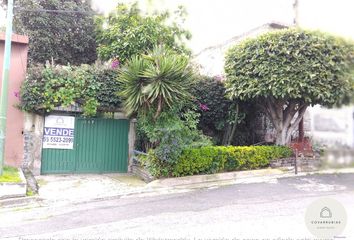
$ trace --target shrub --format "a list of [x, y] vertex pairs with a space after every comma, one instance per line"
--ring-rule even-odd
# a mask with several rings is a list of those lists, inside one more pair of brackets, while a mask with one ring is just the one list
[[113, 111], [121, 107], [121, 100], [117, 93], [120, 87], [119, 83], [116, 79], [118, 74], [117, 70], [107, 66], [101, 65], [61, 66], [52, 66], [34, 65], [29, 68], [26, 78], [21, 87], [21, 91], [20, 98], [21, 102], [19, 107], [23, 110], [31, 112], [49, 112], [58, 106], [69, 106], [76, 103], [82, 107], [84, 115], [93, 116], [97, 114], [97, 111]]
[[140, 159], [142, 164], [149, 169], [151, 174], [156, 177], [165, 176], [169, 176], [172, 171], [172, 167], [178, 162], [183, 150], [189, 147], [194, 147], [196, 148], [211, 145], [211, 141], [199, 131], [197, 130], [198, 118], [199, 114], [189, 110], [183, 113], [176, 111], [162, 112], [158, 119], [154, 123], [152, 114], [140, 115], [138, 117], [138, 128], [140, 136], [143, 134], [148, 142], [149, 148], [145, 147], [144, 151], [153, 148], [153, 150], [148, 151], [148, 157], [144, 157]]
[[255, 130], [252, 126], [256, 118], [255, 113], [259, 112], [255, 104], [250, 101], [232, 101], [226, 97], [226, 91], [222, 77], [215, 77], [199, 76], [196, 82], [191, 89], [194, 100], [199, 106], [198, 112], [201, 114], [199, 119], [198, 128], [202, 130], [203, 133], [211, 137], [216, 145], [250, 145], [263, 140], [264, 139], [255, 139], [256, 134]]
[[183, 176], [197, 174], [206, 174], [227, 171], [246, 170], [263, 168], [268, 166], [271, 160], [291, 156], [292, 152], [288, 147], [276, 146], [249, 146], [245, 147], [237, 146], [227, 146], [229, 147], [221, 146], [208, 146], [206, 147], [185, 149], [177, 162], [173, 167], [172, 174], [174, 176]]
[[210, 146], [206, 147], [192, 149], [186, 149], [182, 154], [178, 162], [173, 169], [172, 175], [175, 176], [191, 175], [201, 173], [215, 173], [220, 171], [224, 169], [224, 166], [227, 159], [225, 154], [222, 154], [222, 149], [226, 147], [217, 147]]
[[292, 151], [290, 148], [282, 146], [206, 146], [198, 148], [188, 148], [184, 149], [176, 162], [170, 162], [162, 160], [158, 157], [155, 150], [150, 150], [147, 156], [141, 156], [140, 161], [143, 166], [148, 169], [151, 174], [156, 177], [162, 177], [175, 176], [175, 177], [199, 174], [208, 174], [226, 171], [232, 171], [258, 169], [269, 166], [270, 161], [276, 159], [288, 157], [292, 156]]
[[140, 155], [139, 157], [139, 161], [142, 166], [148, 170], [151, 175], [158, 178], [161, 177], [167, 177], [172, 170], [171, 169], [172, 164], [168, 162], [162, 161], [156, 156], [156, 155], [153, 149], [149, 150], [147, 155]]

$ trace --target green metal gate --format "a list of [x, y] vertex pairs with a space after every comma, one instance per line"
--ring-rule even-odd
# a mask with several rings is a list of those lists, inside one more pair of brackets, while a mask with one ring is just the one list
[[128, 140], [129, 122], [128, 120], [85, 118], [75, 118], [74, 145], [74, 149], [42, 149], [41, 174], [62, 173], [98, 173], [121, 172], [127, 172], [128, 156]]

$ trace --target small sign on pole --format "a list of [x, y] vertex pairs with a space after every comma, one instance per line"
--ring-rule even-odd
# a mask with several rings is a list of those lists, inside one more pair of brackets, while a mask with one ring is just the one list
[[65, 116], [50, 115], [45, 118], [45, 122], [43, 138], [43, 148], [62, 149], [73, 149], [74, 144], [74, 135], [75, 117]]

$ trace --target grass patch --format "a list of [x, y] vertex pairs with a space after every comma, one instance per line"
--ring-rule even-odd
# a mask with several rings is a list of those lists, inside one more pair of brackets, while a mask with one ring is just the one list
[[35, 195], [33, 191], [32, 190], [32, 189], [27, 188], [26, 196], [34, 196]]
[[17, 183], [21, 182], [21, 179], [17, 168], [6, 166], [4, 166], [3, 171], [3, 175], [0, 176], [0, 183]]

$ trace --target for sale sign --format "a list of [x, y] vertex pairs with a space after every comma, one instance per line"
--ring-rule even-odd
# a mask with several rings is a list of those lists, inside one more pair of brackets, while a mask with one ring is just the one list
[[73, 149], [74, 137], [74, 132], [75, 118], [70, 116], [64, 116], [50, 115], [45, 118], [45, 122], [43, 138], [43, 148], [66, 149]]

